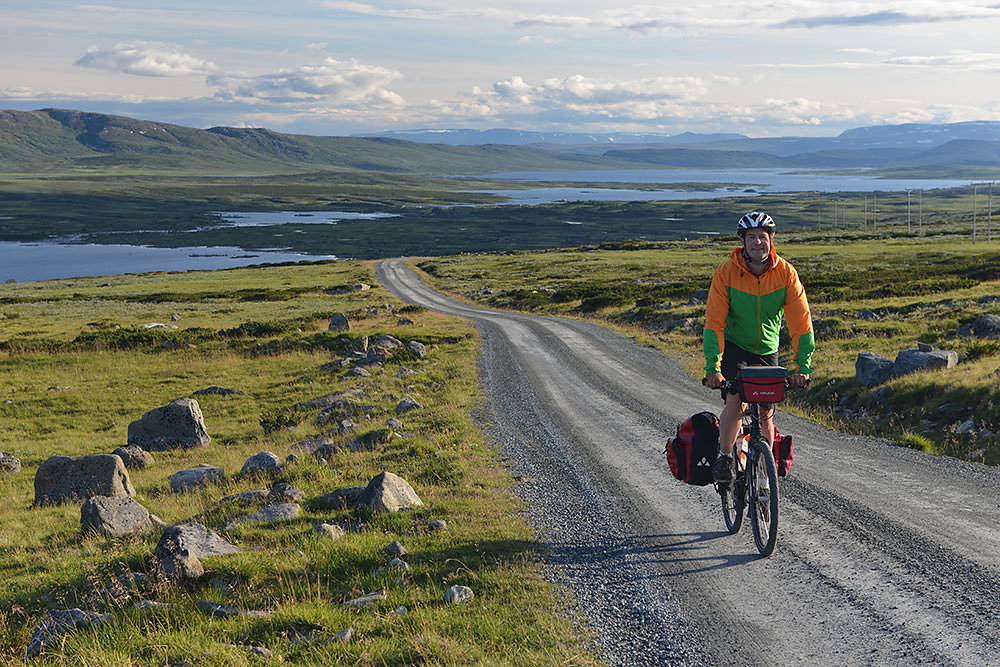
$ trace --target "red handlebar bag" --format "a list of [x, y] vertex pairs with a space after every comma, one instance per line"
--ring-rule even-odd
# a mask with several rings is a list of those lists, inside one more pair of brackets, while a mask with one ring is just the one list
[[744, 402], [755, 403], [776, 403], [783, 400], [787, 372], [785, 368], [777, 366], [762, 366], [758, 367], [745, 367], [740, 372], [740, 380], [741, 398]]

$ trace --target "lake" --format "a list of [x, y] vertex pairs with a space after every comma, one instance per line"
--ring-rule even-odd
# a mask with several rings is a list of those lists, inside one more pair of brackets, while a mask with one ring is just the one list
[[762, 168], [719, 170], [705, 169], [600, 170], [594, 171], [540, 171], [508, 172], [482, 175], [476, 177], [503, 180], [597, 183], [654, 183], [661, 184], [714, 183], [727, 185], [710, 191], [663, 190], [651, 191], [618, 188], [568, 187], [542, 188], [522, 190], [477, 190], [473, 191], [510, 197], [508, 204], [530, 205], [563, 201], [653, 201], [703, 199], [720, 197], [753, 196], [759, 193], [815, 192], [877, 192], [959, 187], [981, 181], [969, 179], [881, 179], [873, 176], [826, 173], [801, 173], [784, 169]]
[[277, 250], [247, 250], [230, 246], [210, 247], [163, 248], [127, 245], [36, 243], [0, 242], [0, 282], [12, 279], [19, 282], [65, 278], [112, 275], [158, 271], [208, 270], [258, 264], [308, 260], [339, 259], [331, 255], [307, 255]]

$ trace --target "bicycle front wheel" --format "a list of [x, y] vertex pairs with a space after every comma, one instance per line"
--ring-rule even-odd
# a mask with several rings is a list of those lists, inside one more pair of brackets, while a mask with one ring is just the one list
[[724, 486], [720, 492], [724, 520], [728, 531], [732, 534], [738, 533], [742, 525], [744, 508], [744, 503], [740, 493], [736, 489], [737, 486], [741, 486], [738, 479], [732, 484], [728, 484]]
[[762, 556], [768, 556], [773, 552], [777, 538], [779, 514], [778, 507], [779, 493], [777, 471], [770, 445], [766, 440], [758, 440], [751, 449], [750, 502], [749, 511], [755, 544]]

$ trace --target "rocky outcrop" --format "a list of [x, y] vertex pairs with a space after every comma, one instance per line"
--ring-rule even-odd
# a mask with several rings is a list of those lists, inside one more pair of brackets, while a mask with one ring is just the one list
[[196, 522], [186, 522], [169, 527], [165, 530], [154, 551], [154, 559], [161, 574], [170, 579], [181, 580], [197, 579], [205, 572], [200, 559], [210, 556], [227, 555], [241, 552], [239, 548], [225, 540], [215, 532]]
[[133, 445], [129, 446], [116, 448], [112, 453], [120, 457], [127, 469], [144, 469], [152, 466], [155, 461], [151, 454], [138, 446]]
[[278, 456], [269, 451], [263, 451], [247, 459], [240, 471], [240, 475], [249, 475], [247, 476], [272, 474], [280, 471], [282, 467], [282, 463]]
[[1000, 317], [991, 314], [987, 314], [977, 319], [973, 322], [959, 328], [958, 332], [959, 336], [984, 339], [1000, 339]]
[[898, 377], [922, 370], [932, 370], [954, 368], [957, 364], [957, 353], [953, 351], [935, 350], [926, 351], [918, 348], [902, 350], [898, 354], [893, 364], [892, 377]]
[[115, 455], [107, 454], [78, 457], [54, 456], [43, 462], [36, 472], [34, 483], [35, 493], [34, 505], [49, 505], [82, 501], [95, 496], [134, 496], [135, 492], [122, 459]]
[[109, 623], [114, 619], [111, 613], [102, 614], [75, 608], [73, 609], [55, 609], [47, 611], [43, 617], [42, 621], [30, 639], [25, 653], [26, 657], [36, 657], [49, 647], [59, 644], [64, 636], [76, 630], [98, 627]]
[[316, 500], [317, 504], [324, 507], [337, 508], [363, 507], [373, 512], [395, 512], [404, 509], [423, 505], [422, 501], [406, 480], [390, 472], [383, 472], [372, 479], [367, 486], [338, 489]]
[[856, 370], [856, 378], [860, 384], [867, 387], [876, 385], [887, 381], [892, 375], [893, 361], [886, 357], [870, 352], [862, 352], [858, 354], [855, 366]]
[[346, 332], [350, 331], [350, 324], [348, 319], [343, 313], [337, 313], [330, 318], [328, 328], [329, 331], [340, 332]]
[[137, 445], [148, 451], [163, 451], [178, 448], [185, 449], [209, 445], [210, 441], [199, 404], [195, 399], [180, 399], [167, 405], [148, 411], [140, 419], [130, 423], [128, 429], [128, 445]]
[[117, 537], [148, 532], [153, 529], [155, 517], [137, 501], [127, 496], [94, 496], [81, 505], [81, 530], [85, 533], [91, 532], [110, 537]]

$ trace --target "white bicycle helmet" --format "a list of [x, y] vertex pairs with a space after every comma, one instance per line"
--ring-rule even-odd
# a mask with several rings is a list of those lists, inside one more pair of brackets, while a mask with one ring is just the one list
[[763, 228], [772, 233], [775, 231], [776, 227], [774, 220], [764, 212], [754, 211], [743, 216], [738, 222], [737, 231], [738, 235], [742, 236], [746, 230], [753, 228]]

